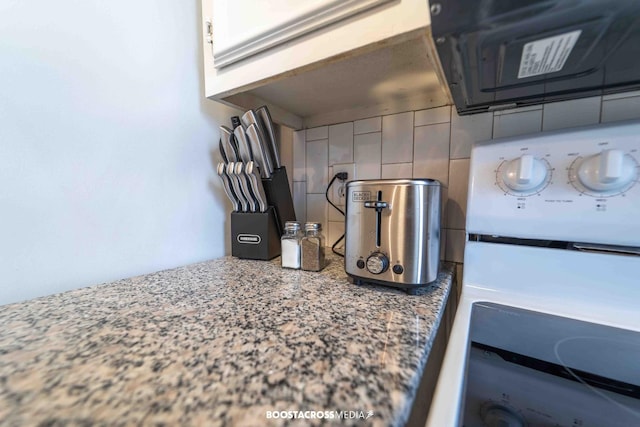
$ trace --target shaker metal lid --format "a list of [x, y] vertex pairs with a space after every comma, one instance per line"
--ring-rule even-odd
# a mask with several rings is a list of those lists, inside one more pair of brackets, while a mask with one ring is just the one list
[[301, 229], [301, 225], [299, 222], [295, 221], [286, 221], [285, 224], [285, 230], [297, 230]]

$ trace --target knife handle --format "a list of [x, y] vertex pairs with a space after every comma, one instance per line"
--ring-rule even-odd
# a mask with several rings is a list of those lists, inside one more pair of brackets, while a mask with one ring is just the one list
[[[256, 161], [257, 156], [256, 151], [261, 152], [260, 166], [261, 174], [263, 169], [268, 170], [268, 176], [262, 175], [264, 179], [270, 177], [273, 172], [273, 164], [271, 160], [272, 156], [265, 136], [262, 130], [263, 128], [260, 123], [260, 119], [253, 110], [248, 110], [242, 117], [242, 122], [247, 128], [247, 133], [252, 144], [253, 160]], [[249, 133], [249, 129], [253, 125], [256, 130]], [[259, 141], [255, 143], [252, 139]], [[254, 149], [257, 144], [258, 148]]]
[[227, 159], [227, 162], [233, 162], [238, 161], [237, 155], [232, 142], [233, 131], [225, 126], [220, 126], [222, 148], [225, 154], [225, 158]]
[[226, 174], [229, 178], [233, 189], [239, 200], [241, 207], [241, 211], [247, 212], [248, 210], [249, 204], [247, 200], [243, 194], [238, 177], [233, 173], [234, 163], [233, 161], [226, 165]]
[[258, 169], [259, 167], [261, 177], [267, 179], [271, 177], [271, 169], [267, 163], [266, 154], [264, 148], [264, 144], [261, 144], [260, 136], [259, 135], [257, 126], [254, 124], [252, 124], [247, 127], [247, 135], [250, 142], [253, 155], [253, 161], [257, 163]]
[[253, 156], [249, 142], [247, 139], [247, 136], [243, 127], [241, 126], [234, 129], [234, 134], [235, 138], [238, 143], [238, 147], [239, 155], [241, 160], [246, 163], [253, 160]]
[[241, 120], [242, 125], [246, 128], [247, 128], [252, 124], [257, 124], [257, 118], [254, 111], [252, 110], [248, 110], [242, 115]]
[[256, 172], [253, 161], [246, 164], [245, 171], [247, 175], [250, 180], [255, 195], [259, 205], [260, 212], [265, 212], [267, 209], [267, 200], [263, 185], [260, 176], [256, 174]]
[[229, 162], [229, 161], [224, 150], [222, 142], [222, 139], [220, 139], [219, 142], [219, 151], [223, 160], [223, 161], [225, 164]]
[[217, 172], [223, 184], [223, 187], [228, 197], [231, 201], [233, 206], [233, 211], [240, 211], [241, 207], [238, 199], [236, 195], [231, 187], [231, 183], [229, 178], [226, 174], [225, 167], [225, 163], [219, 163], [217, 168]]
[[255, 199], [250, 189], [250, 184], [246, 176], [243, 171], [243, 163], [237, 162], [234, 166], [234, 172], [240, 184], [240, 186], [246, 199], [248, 202], [248, 207], [250, 212], [256, 212], [257, 206], [258, 204]]

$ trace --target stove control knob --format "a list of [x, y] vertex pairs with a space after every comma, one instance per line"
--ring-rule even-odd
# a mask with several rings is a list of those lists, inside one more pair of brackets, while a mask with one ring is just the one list
[[383, 254], [379, 252], [375, 252], [368, 257], [366, 262], [366, 266], [367, 270], [373, 274], [380, 274], [384, 272], [388, 269], [389, 265], [389, 261], [387, 257]]
[[632, 158], [621, 150], [613, 149], [608, 150], [604, 150], [599, 154], [588, 157], [582, 161], [578, 168], [577, 175], [580, 183], [590, 190], [598, 192], [603, 192], [621, 190], [637, 178], [636, 164]]
[[545, 183], [549, 172], [543, 161], [539, 160], [529, 154], [525, 154], [518, 158], [509, 161], [502, 170], [502, 179], [506, 186], [515, 192], [536, 190]]

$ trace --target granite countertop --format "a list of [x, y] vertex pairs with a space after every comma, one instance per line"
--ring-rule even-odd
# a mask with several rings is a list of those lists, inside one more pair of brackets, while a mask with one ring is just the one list
[[[366, 425], [401, 425], [407, 420], [421, 375], [452, 284], [452, 266], [446, 264], [436, 282], [412, 297], [399, 290], [374, 286], [355, 286], [348, 281], [340, 258], [331, 256], [329, 266], [319, 273], [280, 269], [279, 258], [270, 262], [244, 260], [228, 257], [0, 307], [0, 425], [262, 425], [267, 424], [318, 425], [333, 421], [343, 424]], [[323, 411], [352, 411], [350, 419], [267, 419], [267, 411]], [[366, 421], [356, 415], [357, 411], [374, 412]]]

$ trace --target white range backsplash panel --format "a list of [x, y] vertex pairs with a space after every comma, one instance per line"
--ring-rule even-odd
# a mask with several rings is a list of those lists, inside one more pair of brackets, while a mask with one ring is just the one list
[[[467, 231], [471, 233], [522, 238], [574, 241], [631, 246], [640, 246], [640, 134], [640, 122], [635, 121], [606, 125], [592, 126], [568, 130], [536, 134], [480, 143], [472, 153], [470, 174], [473, 178], [470, 183], [467, 216]], [[617, 189], [603, 192], [592, 191], [585, 187], [575, 175], [582, 161], [607, 150], [621, 151], [624, 158], [624, 167], [633, 173], [633, 179]], [[546, 175], [539, 185], [531, 190], [515, 191], [505, 184], [503, 174], [508, 162], [528, 155], [533, 157], [539, 168], [544, 167]]]

